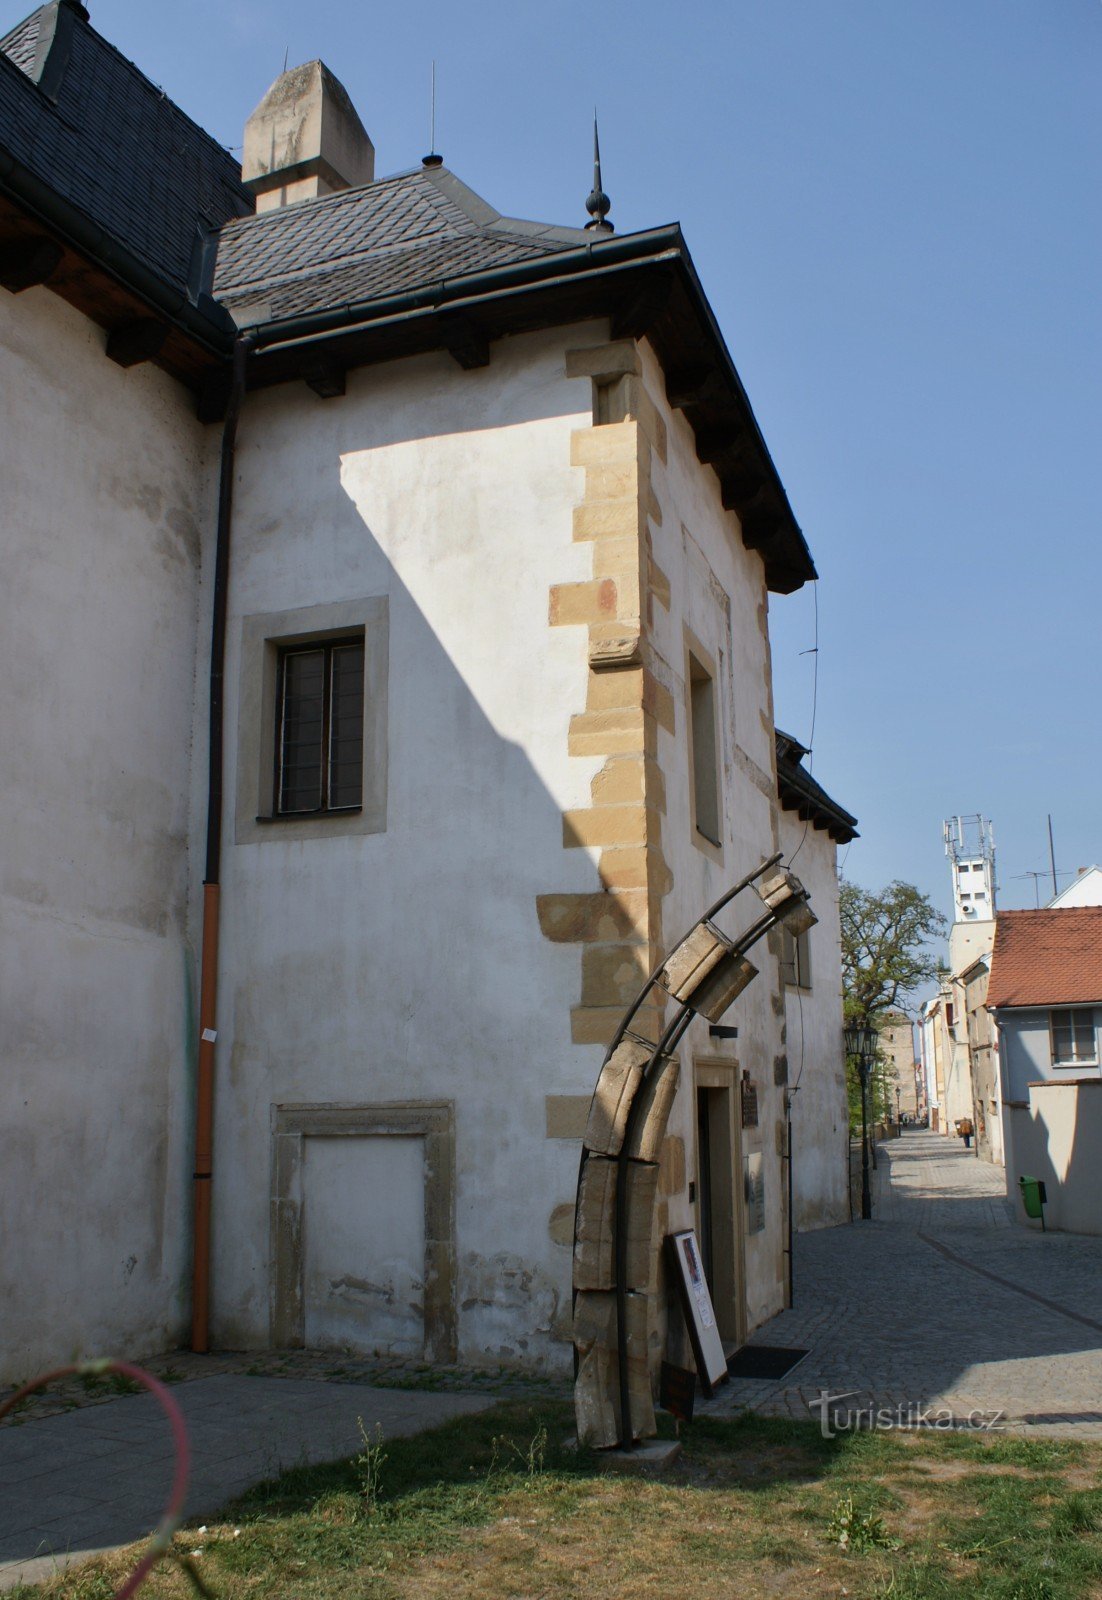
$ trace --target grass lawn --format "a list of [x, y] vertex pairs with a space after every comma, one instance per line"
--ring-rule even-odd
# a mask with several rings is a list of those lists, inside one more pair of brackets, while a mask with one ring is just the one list
[[[727, 1422], [703, 1420], [684, 1430], [684, 1456], [667, 1477], [654, 1482], [599, 1470], [593, 1457], [563, 1448], [573, 1422], [568, 1404], [506, 1404], [411, 1439], [383, 1443], [350, 1462], [291, 1471], [234, 1503], [220, 1522], [177, 1535], [176, 1550], [194, 1556], [204, 1584], [219, 1597], [326, 1600], [330, 1597], [525, 1600], [757, 1600], [761, 1597], [882, 1596], [897, 1600], [985, 1597], [995, 1600], [1061, 1600], [1102, 1594], [1102, 1445], [1002, 1435], [862, 1433], [824, 1440], [814, 1426], [750, 1416]], [[23, 1599], [108, 1600], [131, 1561], [116, 1556], [87, 1564], [44, 1585], [11, 1591]], [[180, 1568], [165, 1560], [140, 1593], [184, 1598], [197, 1592]]]

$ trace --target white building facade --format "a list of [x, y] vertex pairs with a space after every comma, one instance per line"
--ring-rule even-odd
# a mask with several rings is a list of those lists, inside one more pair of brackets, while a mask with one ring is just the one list
[[[788, 1112], [793, 1080], [793, 998], [780, 939], [755, 957], [761, 975], [735, 1005], [733, 1038], [696, 1021], [681, 1050], [679, 1091], [661, 1154], [653, 1252], [680, 1226], [707, 1235], [720, 1329], [736, 1342], [785, 1304], [790, 1229], [841, 1220], [846, 1189], [834, 842], [854, 821], [835, 806], [794, 841], [773, 734], [768, 601], [815, 572], [676, 229], [622, 238], [502, 219], [438, 164], [375, 183], [352, 108], [341, 104], [346, 183], [321, 135], [290, 167], [250, 173], [267, 209], [254, 218], [234, 166], [64, 3], [59, 84], [94, 60], [145, 118], [169, 118], [225, 201], [214, 232], [158, 263], [139, 260], [136, 223], [94, 199], [133, 255], [125, 298], [64, 187], [65, 138], [41, 92], [29, 23], [0, 50], [1, 134], [39, 118], [24, 189], [5, 190], [0, 242], [19, 268], [0, 300], [4, 392], [33, 398], [1, 435], [14, 570], [9, 637], [25, 675], [56, 684], [48, 714], [8, 676], [12, 720], [29, 760], [8, 778], [20, 817], [19, 863], [5, 887], [6, 974], [21, 1003], [4, 1098], [25, 1237], [43, 1213], [65, 1240], [61, 1263], [10, 1253], [5, 1375], [110, 1348], [140, 1355], [180, 1340], [203, 1273], [211, 1343], [236, 1349], [305, 1344], [565, 1371], [570, 1361], [574, 1195], [582, 1130], [606, 1041], [654, 961], [729, 884], [778, 851], [796, 854], [820, 919], [800, 1047], [795, 1217], [789, 1205]], [[336, 81], [313, 63], [276, 94], [308, 134]], [[678, 1343], [678, 1315], [657, 1274], [653, 1341]], [[190, 1215], [209, 1203], [211, 1258], [192, 1267]], [[28, 221], [26, 194], [49, 178], [58, 188], [51, 216]], [[203, 1082], [213, 1083], [213, 1143], [204, 1144]], [[41, 642], [44, 615], [63, 620], [49, 662]]]

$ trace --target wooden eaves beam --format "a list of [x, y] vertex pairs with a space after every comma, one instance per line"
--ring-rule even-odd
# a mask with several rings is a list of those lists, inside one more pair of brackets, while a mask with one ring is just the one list
[[0, 243], [0, 286], [12, 293], [19, 293], [29, 288], [46, 283], [56, 270], [64, 254], [63, 246], [51, 239], [43, 236], [29, 236]]
[[151, 360], [159, 354], [170, 332], [169, 325], [155, 318], [143, 317], [123, 324], [109, 332], [106, 347], [106, 353], [109, 359], [126, 368]]

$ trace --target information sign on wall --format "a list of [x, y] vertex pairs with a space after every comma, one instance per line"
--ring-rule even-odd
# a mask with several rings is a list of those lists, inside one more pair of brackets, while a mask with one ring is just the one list
[[765, 1205], [763, 1159], [762, 1152], [756, 1152], [747, 1155], [744, 1159], [744, 1189], [747, 1232], [753, 1234], [763, 1231], [765, 1224]]

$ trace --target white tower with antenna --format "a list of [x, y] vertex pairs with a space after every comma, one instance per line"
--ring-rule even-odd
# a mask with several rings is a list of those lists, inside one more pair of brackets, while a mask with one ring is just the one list
[[993, 920], [996, 909], [995, 855], [992, 825], [988, 819], [979, 814], [954, 816], [944, 823], [943, 834], [947, 856], [950, 860], [953, 883], [955, 923]]

